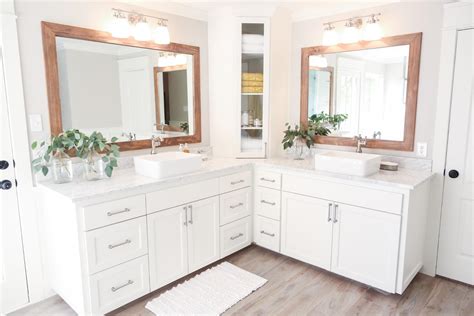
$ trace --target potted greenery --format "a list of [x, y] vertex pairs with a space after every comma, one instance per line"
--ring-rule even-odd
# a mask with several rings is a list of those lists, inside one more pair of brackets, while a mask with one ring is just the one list
[[41, 172], [45, 176], [49, 173], [49, 169], [51, 166], [53, 173], [53, 179], [55, 183], [62, 183], [71, 182], [73, 178], [73, 172], [72, 161], [67, 153], [72, 149], [74, 149], [76, 140], [80, 138], [81, 133], [78, 130], [72, 129], [55, 136], [51, 136], [49, 145], [46, 141], [39, 142], [35, 140], [32, 144], [31, 147], [35, 153], [36, 157], [32, 162], [32, 168], [35, 173]]
[[283, 132], [284, 136], [282, 141], [283, 147], [285, 150], [296, 146], [295, 151], [295, 160], [300, 160], [304, 159], [304, 147], [310, 148], [314, 143], [315, 130], [311, 128], [306, 128], [302, 126], [296, 125], [293, 129], [289, 123], [284, 124], [288, 128]]
[[85, 170], [84, 175], [87, 180], [97, 180], [105, 178], [105, 176], [111, 177], [114, 168], [118, 166], [117, 161], [117, 157], [119, 157], [119, 146], [115, 144], [117, 137], [113, 137], [110, 142], [99, 132], [93, 132], [89, 137], [81, 133], [81, 137], [76, 140], [76, 144], [77, 156], [83, 160]]

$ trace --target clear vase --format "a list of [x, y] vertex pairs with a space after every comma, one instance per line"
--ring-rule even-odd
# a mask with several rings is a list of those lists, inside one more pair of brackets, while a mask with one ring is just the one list
[[304, 160], [305, 156], [305, 150], [306, 144], [304, 141], [300, 140], [296, 140], [295, 142], [294, 157], [295, 160]]
[[106, 177], [105, 168], [105, 163], [102, 159], [102, 158], [98, 153], [94, 151], [89, 154], [88, 155], [84, 160], [83, 158], [84, 168], [84, 175], [86, 180], [90, 181], [94, 181], [98, 180], [103, 179]]
[[62, 152], [57, 152], [53, 157], [51, 162], [52, 166], [53, 176], [53, 181], [58, 184], [71, 182], [73, 179], [73, 168], [72, 161], [67, 154]]

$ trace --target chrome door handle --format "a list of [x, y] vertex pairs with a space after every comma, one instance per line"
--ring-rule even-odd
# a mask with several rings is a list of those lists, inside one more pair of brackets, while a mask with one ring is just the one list
[[111, 216], [127, 212], [129, 212], [132, 210], [128, 208], [124, 208], [123, 210], [113, 212], [111, 211], [107, 212], [107, 216]]
[[132, 280], [128, 280], [126, 283], [118, 286], [113, 286], [111, 289], [112, 292], [115, 292], [120, 289], [126, 286], [133, 284], [135, 282]]
[[327, 220], [329, 222], [331, 222], [332, 218], [331, 220], [331, 213], [332, 205], [334, 204], [330, 203], [328, 205], [328, 212], [327, 217], [328, 215]]
[[231, 182], [231, 185], [235, 185], [241, 183], [245, 182], [244, 181], [243, 179], [240, 180]]
[[334, 216], [333, 223], [337, 223], [338, 222], [337, 217], [338, 204], [335, 204], [334, 207]]
[[263, 230], [261, 230], [260, 233], [266, 235], [270, 236], [271, 237], [275, 237], [275, 234], [274, 233], [270, 233], [266, 232]]
[[245, 205], [241, 202], [235, 205], [230, 206], [231, 210], [232, 209]]
[[234, 240], [238, 238], [243, 236], [242, 232], [241, 234], [240, 232], [239, 234], [229, 238], [232, 240]]
[[193, 224], [193, 209], [192, 205], [187, 206], [189, 207], [190, 211], [190, 220], [188, 222], [189, 224]]
[[186, 206], [184, 207], [183, 208], [183, 209], [185, 213], [185, 217], [184, 226], [187, 226], [188, 221], [187, 217], [188, 219], [187, 214], [187, 209], [188, 207]]
[[121, 246], [131, 243], [131, 240], [129, 239], [124, 240], [126, 241], [117, 244], [111, 245], [113, 244], [109, 244], [108, 247], [110, 249], [111, 249]]
[[274, 179], [268, 179], [264, 177], [261, 177], [260, 180], [263, 181], [271, 182], [272, 183], [276, 182], [276, 180]]
[[276, 205], [276, 203], [275, 202], [271, 202], [264, 200], [259, 201], [264, 204], [268, 204], [272, 206]]

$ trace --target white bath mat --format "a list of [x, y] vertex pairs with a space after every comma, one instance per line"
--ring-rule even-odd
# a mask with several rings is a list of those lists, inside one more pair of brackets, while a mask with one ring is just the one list
[[157, 315], [219, 315], [244, 298], [265, 284], [267, 280], [233, 265], [227, 262], [224, 262], [219, 265], [205, 271], [185, 282], [160, 295], [159, 297], [149, 302], [145, 307]]

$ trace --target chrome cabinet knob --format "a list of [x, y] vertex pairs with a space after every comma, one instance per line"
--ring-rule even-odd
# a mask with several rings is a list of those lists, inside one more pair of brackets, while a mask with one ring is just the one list
[[8, 168], [9, 166], [9, 165], [8, 161], [4, 160], [0, 160], [0, 170], [4, 170]]
[[459, 176], [459, 172], [457, 170], [453, 169], [454, 170], [450, 170], [448, 173], [449, 177], [455, 179], [453, 178], [457, 178]]
[[4, 181], [0, 181], [0, 189], [4, 190], [8, 190], [12, 188], [12, 182], [9, 180], [2, 180]]

